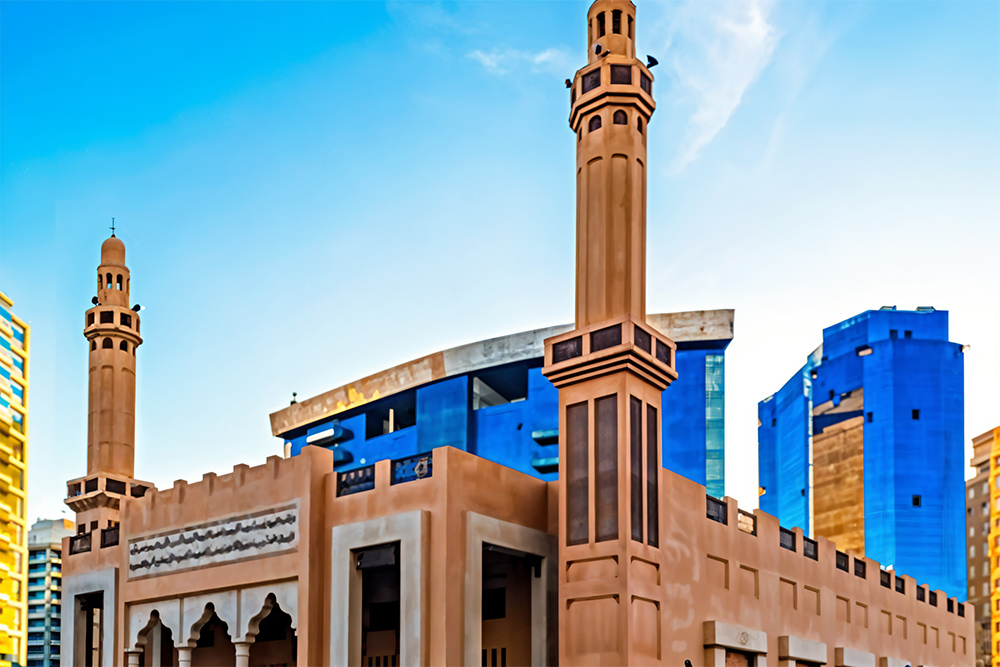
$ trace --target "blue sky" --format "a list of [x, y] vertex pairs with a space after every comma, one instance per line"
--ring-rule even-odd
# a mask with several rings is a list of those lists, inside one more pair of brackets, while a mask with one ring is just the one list
[[[238, 3], [0, 3], [0, 285], [33, 328], [29, 495], [30, 517], [58, 515], [67, 480], [85, 473], [87, 348], [81, 332], [102, 240], [113, 215], [128, 250], [133, 300], [145, 305], [138, 377], [137, 476], [163, 486], [279, 453], [266, 416], [287, 403], [293, 390], [303, 398], [433, 350], [573, 319], [574, 147], [563, 80], [586, 62], [585, 1], [521, 3]], [[951, 339], [972, 346], [966, 357], [967, 439], [1000, 424], [996, 251], [1000, 244], [1000, 5], [994, 2], [685, 2], [638, 2], [638, 47], [660, 59], [654, 91], [659, 107], [649, 127], [649, 311], [736, 308], [736, 337], [727, 354], [727, 491], [745, 507], [756, 506], [756, 402], [778, 389], [820, 341], [822, 328], [872, 307], [931, 305], [951, 311]]]

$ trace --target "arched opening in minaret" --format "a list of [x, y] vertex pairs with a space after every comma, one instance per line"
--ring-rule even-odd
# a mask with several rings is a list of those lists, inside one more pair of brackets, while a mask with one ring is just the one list
[[606, 33], [605, 15], [603, 12], [597, 15], [598, 27], [598, 37], [603, 37]]
[[105, 278], [106, 282], [106, 289], [111, 289], [112, 287], [112, 275], [111, 273], [107, 273]]
[[633, 18], [630, 14], [627, 18], [628, 31], [627, 35], [630, 40], [634, 40], [633, 33]]
[[621, 20], [622, 10], [613, 10], [612, 15], [612, 32], [615, 34], [621, 34]]
[[113, 341], [109, 338], [104, 338], [102, 342], [102, 349], [113, 349]]
[[617, 125], [627, 125], [627, 114], [622, 110], [615, 110], [613, 117], [613, 123]]
[[97, 349], [97, 347], [96, 340], [92, 340], [91, 343], [91, 350], [93, 351]]
[[602, 127], [602, 123], [600, 115], [595, 115], [591, 117], [588, 126], [588, 131], [592, 132]]
[[122, 291], [123, 283], [123, 278], [121, 274], [116, 275], [116, 289], [120, 291], [121, 289]]
[[276, 601], [269, 614], [259, 622], [259, 628], [249, 652], [249, 666], [254, 667], [272, 665], [292, 665], [297, 663], [297, 639], [291, 624], [291, 616], [282, 610]]
[[97, 288], [99, 291], [102, 287], [102, 277], [100, 273], [98, 273], [97, 280]]
[[120, 350], [123, 351], [128, 351], [128, 345], [126, 341], [121, 341], [120, 346]]
[[643, 120], [641, 116], [637, 118], [637, 128], [639, 133], [643, 133]]

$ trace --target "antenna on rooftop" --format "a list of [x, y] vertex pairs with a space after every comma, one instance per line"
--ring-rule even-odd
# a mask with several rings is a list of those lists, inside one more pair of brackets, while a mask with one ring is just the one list
[[292, 399], [289, 405], [293, 405], [297, 403], [297, 392], [292, 392]]

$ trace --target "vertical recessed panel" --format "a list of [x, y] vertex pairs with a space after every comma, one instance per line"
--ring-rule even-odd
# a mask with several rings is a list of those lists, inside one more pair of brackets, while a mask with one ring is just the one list
[[659, 448], [658, 433], [658, 409], [648, 404], [646, 412], [646, 452], [647, 494], [647, 542], [650, 546], [658, 547], [658, 455]]
[[581, 544], [588, 542], [588, 468], [589, 464], [588, 447], [588, 404], [584, 402], [571, 405], [566, 408], [566, 452], [567, 518], [567, 545]]
[[595, 400], [595, 532], [596, 541], [614, 540], [618, 538], [618, 492], [617, 449], [618, 421], [617, 394], [600, 398]]
[[642, 543], [643, 537], [643, 518], [642, 505], [643, 483], [642, 434], [642, 401], [634, 397], [630, 397], [630, 461], [631, 473], [630, 478], [631, 520], [631, 538]]

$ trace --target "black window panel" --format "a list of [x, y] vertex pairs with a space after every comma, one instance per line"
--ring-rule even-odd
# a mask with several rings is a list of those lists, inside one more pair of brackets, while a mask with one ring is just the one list
[[576, 91], [575, 84], [571, 89], [571, 104], [575, 103], [576, 97]]
[[862, 578], [866, 578], [866, 563], [859, 559], [855, 558], [854, 563], [854, 571], [855, 575]]
[[621, 34], [621, 18], [622, 10], [612, 10], [612, 30], [613, 34]]
[[642, 401], [634, 396], [630, 398], [630, 411], [629, 415], [630, 423], [630, 466], [631, 470], [630, 481], [631, 519], [631, 538], [639, 542], [643, 542], [643, 514], [642, 507], [643, 485], [642, 435]]
[[897, 576], [894, 583], [896, 592], [900, 593], [905, 594], [905, 580]]
[[658, 547], [658, 473], [659, 463], [658, 413], [657, 408], [651, 405], [647, 405], [646, 414], [646, 464], [647, 494], [646, 503], [647, 525], [647, 544], [654, 547]]
[[595, 399], [595, 542], [618, 539], [618, 482], [617, 459], [618, 411], [616, 394]]
[[602, 121], [600, 115], [596, 114], [590, 118], [588, 125], [588, 131], [592, 132], [597, 130], [602, 127]]
[[95, 322], [95, 316], [93, 312], [87, 314], [87, 322], [88, 326], [94, 324]]
[[113, 349], [113, 341], [109, 338], [104, 338], [102, 341], [102, 349]]
[[121, 495], [125, 495], [127, 487], [125, 483], [119, 480], [112, 479], [108, 478], [106, 482], [106, 490], [112, 493]]
[[663, 363], [669, 366], [671, 360], [670, 347], [657, 339], [656, 346], [656, 358]]
[[727, 508], [726, 503], [711, 496], [706, 496], [706, 514], [707, 518], [725, 525], [728, 525]]
[[803, 541], [803, 554], [807, 557], [813, 560], [818, 560], [818, 545], [816, 541], [804, 536]]
[[610, 69], [611, 84], [632, 84], [632, 67], [629, 65], [612, 65]]
[[882, 587], [889, 588], [891, 587], [891, 573], [884, 571], [880, 571], [880, 583]]
[[849, 570], [849, 556], [845, 553], [838, 551], [836, 553], [836, 567], [841, 570], [845, 572]]
[[105, 324], [114, 324], [114, 311], [102, 311], [100, 314], [100, 323]]
[[598, 36], [603, 37], [606, 33], [606, 22], [605, 15], [603, 12], [597, 15], [598, 23]]
[[652, 94], [651, 88], [652, 86], [652, 81], [646, 74], [642, 73], [640, 75], [640, 86], [643, 91], [650, 95]]
[[622, 331], [621, 324], [617, 324], [606, 328], [595, 331], [590, 334], [590, 351], [595, 352], [619, 345], [622, 343]]
[[634, 329], [634, 338], [636, 346], [646, 352], [651, 354], [652, 346], [652, 339], [650, 334], [640, 327], [636, 326]]
[[922, 505], [922, 496], [920, 495], [913, 495], [912, 498], [912, 506], [917, 507], [921, 507]]
[[937, 596], [936, 592], [932, 591], [930, 591], [929, 596], [929, 601], [932, 606], [937, 606]]
[[552, 362], [556, 363], [580, 356], [582, 355], [582, 337], [579, 336], [558, 342], [553, 345]]
[[912, 409], [911, 412], [911, 416], [913, 420], [919, 420], [920, 418], [920, 410], [918, 409]]
[[925, 601], [926, 595], [924, 587], [918, 586], [916, 590], [916, 596], [918, 601]]
[[643, 133], [643, 121], [642, 117], [637, 117], [637, 128], [639, 133]]
[[947, 601], [947, 611], [950, 613], [954, 613], [954, 599], [949, 598]]
[[588, 527], [588, 469], [589, 465], [588, 446], [588, 404], [584, 402], [571, 405], [566, 407], [567, 441], [566, 461], [567, 487], [567, 544], [572, 545], [585, 543], [589, 540]]
[[584, 74], [582, 78], [582, 92], [585, 94], [601, 85], [601, 70], [599, 67]]
[[791, 531], [784, 528], [780, 528], [779, 541], [781, 547], [792, 551], [796, 551], [795, 534]]
[[628, 125], [627, 114], [622, 110], [616, 110], [613, 115], [613, 124], [618, 125]]
[[132, 319], [130, 314], [122, 313], [120, 315], [120, 325], [131, 328]]
[[965, 616], [965, 604], [959, 602], [958, 607], [958, 614], [961, 618]]

